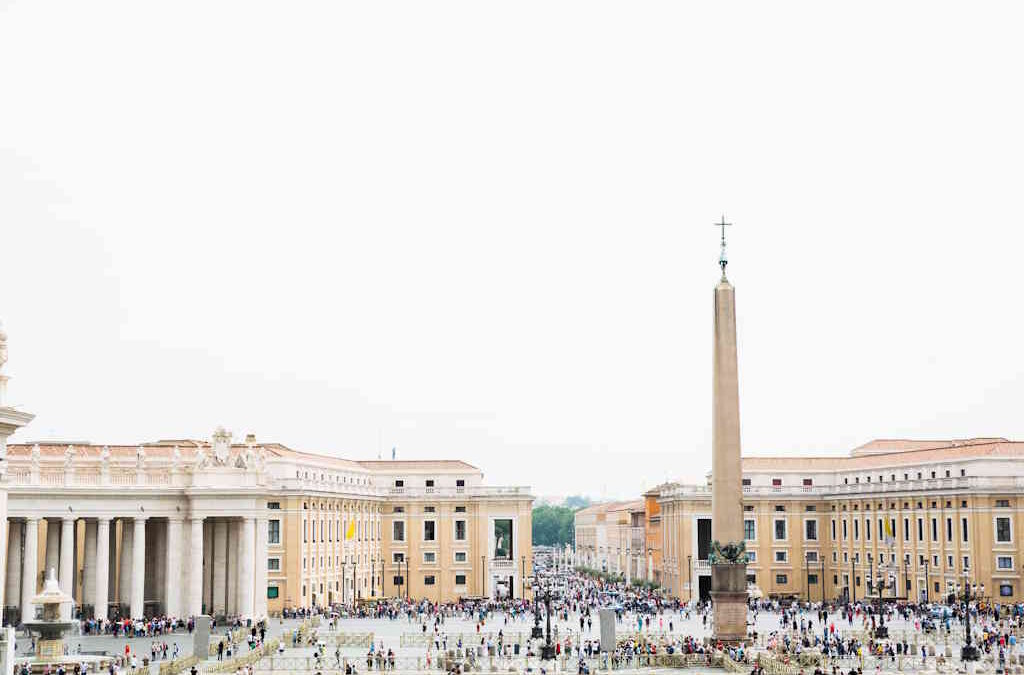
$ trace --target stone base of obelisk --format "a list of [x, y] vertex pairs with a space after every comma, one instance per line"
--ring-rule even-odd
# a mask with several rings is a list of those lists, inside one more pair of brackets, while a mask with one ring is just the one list
[[747, 642], [747, 605], [748, 597], [746, 583], [746, 563], [716, 563], [711, 566], [712, 586], [711, 595], [713, 610], [713, 640], [728, 644], [738, 644]]

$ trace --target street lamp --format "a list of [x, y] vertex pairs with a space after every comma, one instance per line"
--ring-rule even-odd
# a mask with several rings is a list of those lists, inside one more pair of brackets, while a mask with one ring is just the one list
[[549, 582], [544, 593], [546, 609], [546, 632], [545, 643], [541, 649], [541, 660], [553, 660], [555, 657], [555, 648], [552, 643], [551, 624], [551, 591]]
[[[971, 641], [970, 602], [980, 600], [984, 595], [984, 584], [976, 584], [972, 586], [969, 579], [969, 571], [963, 570], [964, 581], [962, 585], [963, 595], [965, 631], [965, 644], [961, 651], [961, 660], [971, 665], [980, 659], [980, 653], [978, 647], [974, 646]], [[958, 596], [962, 584], [956, 584], [956, 589]]]
[[525, 567], [526, 557], [524, 554], [522, 557], [521, 586], [521, 598], [525, 598]]
[[883, 607], [882, 602], [882, 594], [885, 587], [885, 577], [882, 570], [882, 565], [879, 564], [874, 584], [872, 584], [872, 579], [871, 572], [868, 572], [866, 579], [868, 591], [877, 590], [877, 595], [875, 600], [876, 612], [879, 618], [879, 622], [875, 629], [875, 639], [882, 639], [888, 638], [888, 628], [885, 624]]
[[692, 565], [691, 561], [692, 557], [692, 554], [687, 555], [688, 567], [688, 578], [689, 598], [690, 604], [692, 604], [693, 598], [692, 573]]

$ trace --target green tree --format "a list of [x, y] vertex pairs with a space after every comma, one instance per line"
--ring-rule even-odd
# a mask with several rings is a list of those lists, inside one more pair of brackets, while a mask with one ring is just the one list
[[555, 546], [560, 546], [574, 541], [574, 518], [576, 510], [565, 506], [555, 506], [544, 504], [534, 508], [532, 514], [532, 539], [534, 545]]

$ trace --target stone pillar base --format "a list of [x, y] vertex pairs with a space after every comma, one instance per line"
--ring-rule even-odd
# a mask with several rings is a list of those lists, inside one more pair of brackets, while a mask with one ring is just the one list
[[745, 643], [747, 639], [747, 612], [746, 563], [717, 563], [711, 566], [712, 576], [712, 589], [710, 594], [712, 601], [714, 628], [712, 637], [713, 641], [731, 644]]

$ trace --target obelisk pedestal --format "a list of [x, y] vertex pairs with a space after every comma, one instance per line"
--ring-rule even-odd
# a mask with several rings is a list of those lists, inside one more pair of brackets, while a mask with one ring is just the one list
[[716, 559], [712, 562], [711, 595], [713, 610], [713, 640], [725, 643], [737, 643], [747, 640], [746, 552], [733, 559], [721, 555], [721, 550], [731, 545], [741, 547], [743, 542], [742, 477], [740, 445], [737, 350], [734, 289], [725, 278], [725, 258], [723, 237], [722, 278], [715, 290], [714, 346], [712, 494], [712, 537], [715, 542]]

